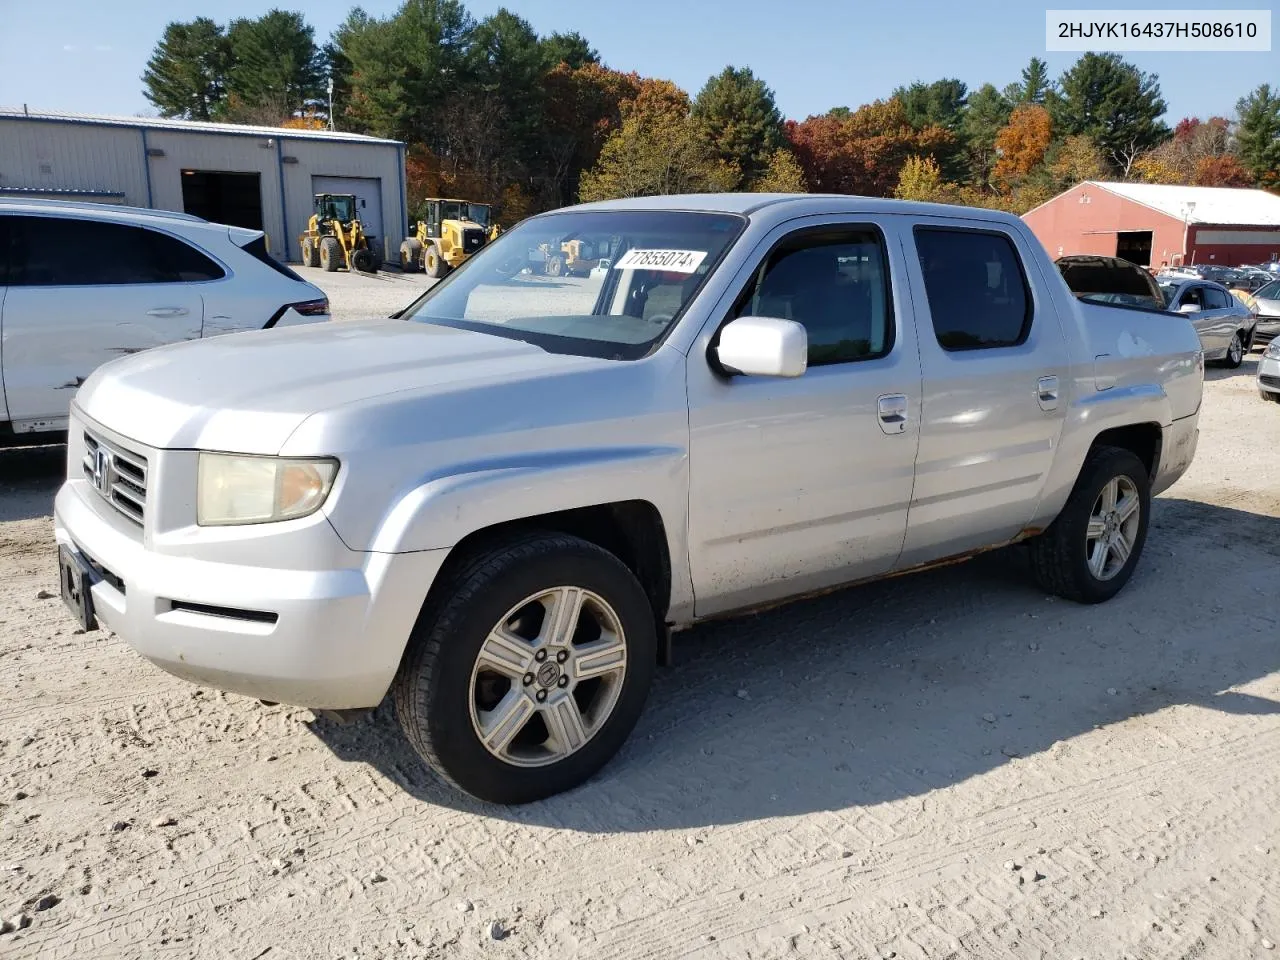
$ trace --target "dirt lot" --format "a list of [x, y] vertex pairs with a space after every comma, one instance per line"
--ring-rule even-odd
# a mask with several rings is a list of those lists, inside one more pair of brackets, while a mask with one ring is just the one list
[[[1259, 401], [1252, 385], [1256, 353], [1239, 373], [1210, 372], [1198, 459], [1187, 477], [1158, 501], [1140, 572], [1117, 600], [1093, 609], [1049, 599], [1033, 586], [1016, 550], [682, 635], [677, 668], [662, 671], [636, 735], [596, 781], [571, 794], [515, 811], [474, 804], [438, 784], [403, 744], [386, 706], [368, 723], [339, 727], [303, 711], [195, 689], [150, 667], [110, 634], [77, 635], [56, 594], [49, 505], [63, 468], [61, 449], [0, 456], [0, 920], [25, 915], [30, 926], [0, 936], [5, 957], [225, 957], [240, 960], [347, 957], [770, 958], [793, 957], [1239, 958], [1272, 956], [1280, 935], [1280, 639], [1280, 407]], [[396, 309], [421, 279], [341, 277], [334, 310]]]

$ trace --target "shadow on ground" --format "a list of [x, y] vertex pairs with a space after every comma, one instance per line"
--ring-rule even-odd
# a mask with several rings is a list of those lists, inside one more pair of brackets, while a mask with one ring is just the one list
[[1280, 568], [1280, 518], [1189, 501], [1158, 500], [1142, 565], [1124, 593], [1105, 605], [1083, 606], [1045, 596], [1031, 581], [1022, 548], [1009, 548], [965, 564], [864, 586], [744, 619], [700, 626], [677, 637], [677, 666], [659, 673], [643, 717], [622, 751], [593, 781], [569, 794], [513, 809], [474, 802], [436, 780], [403, 740], [387, 702], [366, 722], [344, 726], [317, 719], [312, 730], [342, 760], [371, 763], [422, 801], [521, 822], [596, 831], [636, 831], [703, 826], [876, 804], [947, 787], [1097, 728], [1179, 705], [1242, 714], [1280, 713], [1276, 701], [1227, 690], [1280, 670], [1274, 571]]
[[66, 474], [66, 446], [60, 444], [28, 448], [0, 449], [0, 522], [31, 519], [51, 515], [55, 495]]

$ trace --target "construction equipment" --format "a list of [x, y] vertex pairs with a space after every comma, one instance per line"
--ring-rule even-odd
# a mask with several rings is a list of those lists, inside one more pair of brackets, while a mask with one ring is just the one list
[[591, 242], [578, 239], [561, 242], [559, 252], [553, 252], [550, 244], [543, 244], [539, 246], [545, 256], [544, 265], [544, 272], [551, 277], [582, 275], [587, 275], [600, 264], [601, 259], [607, 251], [597, 250]]
[[357, 213], [357, 197], [349, 194], [315, 194], [314, 199], [314, 212], [309, 220], [307, 230], [299, 237], [303, 265], [320, 268], [332, 273], [344, 265], [350, 271], [377, 272], [379, 259], [374, 250], [374, 238], [366, 234]]
[[496, 224], [491, 224], [491, 207], [487, 204], [457, 199], [430, 198], [425, 201], [427, 219], [410, 225], [410, 236], [402, 242], [400, 250], [401, 267], [406, 272], [425, 271], [431, 278], [440, 278], [463, 263], [498, 235], [499, 230]]

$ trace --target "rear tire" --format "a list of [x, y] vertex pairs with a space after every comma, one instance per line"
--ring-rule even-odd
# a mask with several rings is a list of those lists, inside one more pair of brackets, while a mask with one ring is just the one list
[[334, 237], [323, 237], [320, 242], [319, 258], [321, 268], [327, 272], [336, 272], [342, 264], [344, 259], [339, 241]]
[[546, 274], [553, 277], [561, 277], [565, 270], [565, 262], [562, 257], [552, 255], [546, 262]]
[[[1063, 510], [1045, 532], [1029, 542], [1032, 570], [1041, 587], [1054, 594], [1081, 603], [1100, 603], [1116, 595], [1127, 583], [1140, 559], [1148, 528], [1151, 498], [1147, 469], [1136, 455], [1125, 449], [1103, 446], [1092, 449]], [[1136, 502], [1136, 524], [1131, 513], [1119, 518], [1128, 508], [1129, 498]], [[1112, 483], [1114, 503], [1109, 509], [1105, 498]]]
[[401, 268], [404, 273], [417, 273], [421, 267], [422, 251], [422, 245], [419, 240], [412, 238], [403, 241], [400, 247], [400, 260]]
[[[484, 801], [515, 805], [545, 798], [582, 784], [607, 763], [628, 737], [642, 711], [655, 668], [657, 643], [652, 608], [638, 580], [614, 555], [587, 541], [557, 533], [532, 533], [472, 554], [435, 592], [418, 618], [393, 688], [397, 716], [411, 745], [447, 782]], [[558, 620], [556, 610], [578, 611]], [[541, 597], [562, 597], [546, 605], [541, 605]]]
[[1226, 353], [1221, 362], [1222, 366], [1232, 370], [1240, 367], [1242, 363], [1245, 351], [1243, 340], [1239, 330], [1233, 336]]

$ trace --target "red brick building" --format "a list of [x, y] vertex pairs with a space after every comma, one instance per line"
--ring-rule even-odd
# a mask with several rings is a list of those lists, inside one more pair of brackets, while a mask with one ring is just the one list
[[1280, 258], [1280, 196], [1256, 189], [1206, 187], [1085, 181], [1022, 216], [1053, 258], [1074, 254], [1095, 254], [1120, 257], [1144, 266], [1204, 263], [1227, 266], [1263, 263]]

